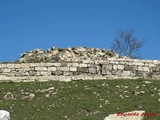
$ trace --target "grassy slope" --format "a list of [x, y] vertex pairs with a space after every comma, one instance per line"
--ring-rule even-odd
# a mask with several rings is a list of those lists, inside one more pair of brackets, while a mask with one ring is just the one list
[[[119, 112], [123, 112], [137, 110], [144, 110], [147, 112], [151, 112], [160, 113], [160, 103], [158, 100], [160, 97], [159, 92], [160, 94], [160, 81], [152, 81], [152, 83], [145, 83], [144, 80], [98, 80], [94, 81], [74, 81], [67, 83], [54, 81], [50, 82], [18, 83], [0, 83], [0, 109], [4, 109], [8, 110], [11, 114], [12, 120], [103, 120], [107, 116], [112, 113]], [[145, 120], [159, 120], [160, 116], [154, 117], [145, 117]], [[31, 93], [35, 94], [35, 97], [33, 99], [27, 98], [27, 96]], [[55, 89], [48, 91], [40, 91], [54, 86]], [[3, 98], [8, 92], [8, 99]], [[137, 95], [136, 93], [141, 93]]]

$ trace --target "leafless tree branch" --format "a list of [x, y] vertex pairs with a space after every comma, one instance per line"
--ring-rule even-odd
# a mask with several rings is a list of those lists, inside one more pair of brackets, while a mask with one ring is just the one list
[[145, 42], [144, 39], [140, 40], [138, 39], [134, 36], [134, 32], [132, 30], [126, 31], [122, 31], [122, 30], [118, 32], [112, 44], [112, 49], [114, 50], [122, 56], [127, 56], [131, 58], [138, 58], [138, 54], [137, 53], [143, 46]]

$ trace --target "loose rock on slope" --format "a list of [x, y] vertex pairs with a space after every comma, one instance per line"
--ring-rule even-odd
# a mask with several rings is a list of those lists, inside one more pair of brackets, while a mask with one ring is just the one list
[[79, 61], [89, 60], [87, 61], [94, 60], [106, 60], [108, 58], [112, 57], [119, 58], [119, 54], [116, 53], [112, 50], [101, 49], [95, 48], [78, 47], [66, 48], [57, 48], [51, 47], [51, 48], [47, 50], [37, 49], [21, 54], [21, 58], [20, 58], [19, 62], [58, 62], [63, 61], [68, 62], [77, 61], [81, 62]]

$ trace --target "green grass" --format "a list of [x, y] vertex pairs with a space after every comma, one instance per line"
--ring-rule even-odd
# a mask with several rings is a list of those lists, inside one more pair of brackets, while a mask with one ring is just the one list
[[[84, 81], [74, 81], [66, 83], [66, 82], [51, 81], [49, 82], [41, 82], [19, 83], [0, 83], [0, 109], [4, 109], [10, 112], [12, 120], [102, 120], [110, 114], [118, 112], [124, 112], [136, 110], [144, 110], [147, 112], [152, 112], [160, 114], [160, 102], [157, 100], [160, 99], [160, 81], [156, 80], [152, 80], [151, 83], [145, 83], [144, 80], [99, 80], [91, 81], [88, 80]], [[149, 116], [144, 118], [146, 120], [160, 120], [160, 116], [153, 117]], [[36, 96], [32, 99], [28, 97], [31, 93]], [[48, 91], [44, 89], [52, 88], [50, 87], [55, 88]]]

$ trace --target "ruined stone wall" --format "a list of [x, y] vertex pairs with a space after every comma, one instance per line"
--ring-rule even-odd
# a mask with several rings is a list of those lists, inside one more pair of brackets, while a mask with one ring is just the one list
[[120, 78], [129, 79], [143, 78], [150, 79], [160, 79], [160, 61], [156, 60], [146, 60], [130, 59], [126, 59], [122, 58], [120, 59], [108, 58], [107, 60], [89, 61], [82, 61], [78, 63], [76, 62], [71, 62], [63, 63], [65, 62], [51, 63], [27, 63], [15, 64], [11, 63], [5, 64], [0, 64], [0, 81], [12, 81], [16, 82], [25, 81], [23, 82], [32, 81], [40, 81], [55, 80], [64, 81], [79, 80], [83, 79], [84, 80], [105, 79], [122, 79]]

